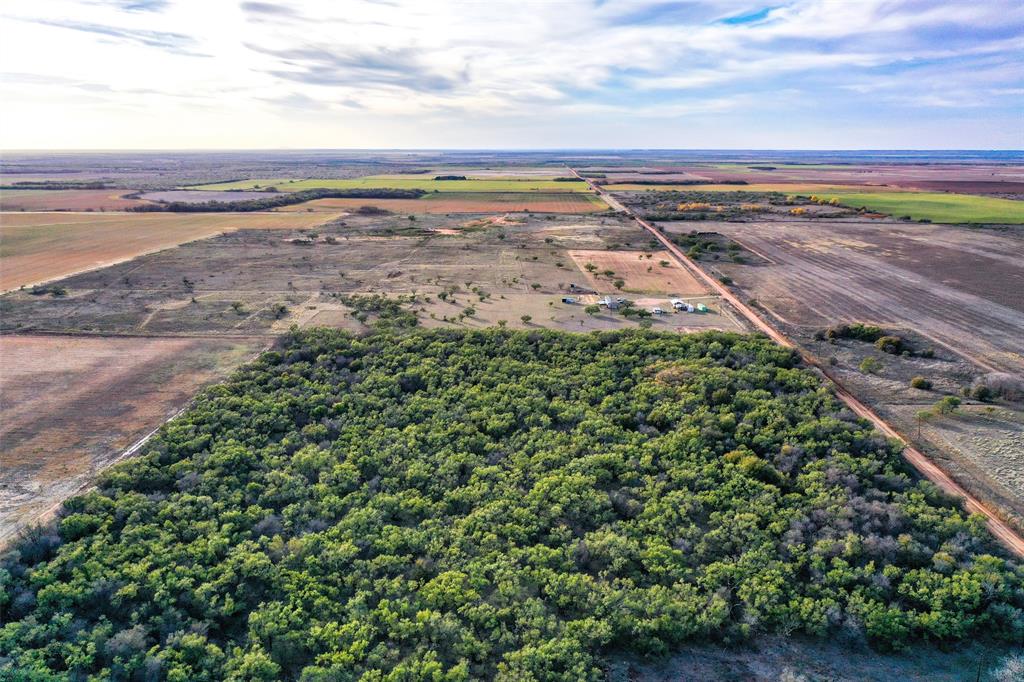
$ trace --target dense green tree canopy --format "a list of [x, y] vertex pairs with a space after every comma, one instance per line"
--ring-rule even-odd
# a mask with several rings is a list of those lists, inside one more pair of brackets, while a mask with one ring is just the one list
[[686, 639], [708, 637], [738, 641], [765, 629], [868, 638], [879, 646], [899, 646], [912, 638], [955, 640], [983, 632], [1020, 642], [1024, 631], [1024, 571], [994, 549], [979, 519], [968, 517], [931, 485], [909, 477], [895, 449], [844, 410], [792, 352], [759, 337], [712, 333], [688, 336], [637, 331], [586, 335], [497, 330], [380, 332], [360, 339], [325, 329], [294, 334], [222, 385], [207, 390], [189, 411], [163, 429], [140, 457], [107, 471], [96, 490], [69, 501], [55, 528], [38, 530], [9, 553], [0, 572], [0, 675], [16, 670], [16, 679], [325, 680], [580, 680], [600, 678], [602, 658], [618, 650], [658, 656]]

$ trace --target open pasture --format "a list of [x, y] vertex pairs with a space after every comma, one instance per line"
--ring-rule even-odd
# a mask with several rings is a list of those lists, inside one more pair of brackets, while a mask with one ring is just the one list
[[6, 291], [114, 263], [190, 241], [241, 228], [294, 228], [311, 227], [330, 220], [338, 214], [320, 213], [172, 214], [166, 213], [71, 214], [59, 213], [8, 213], [0, 216], [0, 289]]
[[[752, 183], [744, 185], [707, 183], [697, 184], [686, 184], [646, 185], [631, 183], [615, 183], [603, 187], [609, 191], [672, 191], [695, 192], [701, 191], [714, 192], [776, 192], [786, 194], [799, 194], [830, 192], [855, 192], [864, 188], [856, 186], [835, 186], [812, 183]], [[894, 188], [885, 188], [880, 187], [877, 191], [899, 191]]]
[[828, 193], [821, 195], [827, 199], [836, 198], [841, 204], [854, 208], [865, 207], [870, 210], [895, 216], [908, 216], [916, 221], [922, 219], [938, 223], [1024, 224], [1024, 202], [999, 198], [943, 193], [897, 192], [873, 192], [856, 192]]
[[485, 213], [510, 212], [590, 213], [607, 210], [607, 205], [593, 194], [561, 192], [548, 194], [515, 192], [499, 193], [469, 192], [465, 193], [440, 192], [430, 194], [418, 199], [327, 198], [279, 208], [280, 212], [321, 211], [335, 212], [356, 210], [365, 206], [371, 206], [396, 213], [409, 214], [422, 214]]
[[586, 273], [590, 285], [596, 289], [607, 289], [620, 279], [624, 282], [623, 291], [642, 293], [659, 293], [669, 295], [690, 296], [707, 294], [706, 289], [700, 282], [673, 259], [667, 251], [620, 251], [570, 250], [569, 254], [579, 269]]
[[282, 192], [292, 192], [313, 189], [375, 189], [380, 188], [403, 189], [419, 189], [430, 192], [590, 192], [588, 186], [582, 181], [560, 181], [536, 179], [491, 179], [435, 180], [429, 175], [383, 175], [349, 179], [298, 179], [286, 180], [258, 179], [225, 183], [218, 183], [189, 187], [190, 190], [245, 190], [272, 187]]
[[[1024, 194], [1024, 172], [1019, 165], [972, 163], [841, 163], [833, 164], [769, 162], [671, 164], [645, 169], [648, 174], [655, 170], [659, 175], [649, 175], [648, 179], [666, 179], [684, 174], [700, 177], [712, 182], [741, 180], [751, 184], [791, 184], [798, 183], [834, 186], [882, 186], [907, 190], [923, 190], [988, 194]], [[605, 173], [611, 181], [626, 174], [629, 168], [623, 168]]]
[[12, 190], [0, 190], [0, 211], [120, 211], [149, 203], [141, 200], [125, 198], [121, 195], [131, 193], [127, 190], [104, 189], [94, 190], [31, 190], [20, 189]]
[[17, 335], [0, 335], [0, 358], [4, 367], [0, 380], [0, 542], [88, 482], [123, 451], [186, 404], [201, 386], [223, 377], [255, 352], [263, 342], [243, 339], [117, 338]]
[[[569, 285], [589, 286], [601, 295], [622, 295], [609, 277], [592, 283], [571, 252], [584, 251], [604, 269], [614, 269], [626, 276], [627, 285], [649, 293], [704, 293], [679, 265], [660, 266], [664, 254], [653, 255], [643, 267], [634, 262], [651, 241], [627, 221], [612, 217], [522, 215], [485, 221], [428, 214], [410, 222], [405, 216], [347, 216], [342, 224], [323, 224], [313, 233], [296, 231], [242, 230], [188, 243], [64, 279], [59, 283], [67, 292], [63, 297], [35, 296], [24, 290], [0, 297], [0, 315], [5, 331], [173, 334], [268, 334], [295, 324], [333, 324], [348, 311], [340, 297], [356, 294], [418, 295], [416, 309], [422, 324], [474, 325], [531, 316], [531, 325], [578, 329], [626, 327], [637, 323], [618, 314], [589, 323], [580, 305], [562, 308], [561, 298], [579, 293]], [[708, 323], [735, 329], [730, 319], [719, 318]]]
[[770, 261], [769, 265], [749, 265], [721, 262], [711, 268], [732, 278], [747, 298], [754, 298], [783, 323], [814, 330], [842, 322], [858, 321], [894, 327], [910, 328], [990, 367], [1016, 373], [1024, 372], [1024, 263], [1019, 254], [1024, 250], [1024, 238], [1009, 232], [978, 231], [949, 226], [878, 222], [822, 221], [813, 222], [769, 221], [746, 223], [664, 223], [668, 231], [686, 232], [703, 229], [720, 232]]

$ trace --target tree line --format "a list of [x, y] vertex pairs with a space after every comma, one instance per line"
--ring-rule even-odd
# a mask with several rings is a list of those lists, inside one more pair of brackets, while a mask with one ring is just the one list
[[[894, 446], [845, 409], [795, 355], [763, 337], [711, 332], [692, 336], [633, 330], [579, 335], [548, 331], [400, 329], [356, 337], [334, 330], [295, 331], [225, 383], [210, 388], [145, 446], [140, 457], [107, 470], [94, 490], [67, 501], [56, 524], [29, 533], [0, 563], [0, 675], [13, 671], [25, 680], [130, 679], [205, 680], [598, 680], [606, 658], [623, 652], [658, 657], [695, 638], [738, 643], [765, 631], [798, 632], [893, 649], [918, 639], [951, 642], [985, 635], [1020, 643], [1024, 637], [1024, 570], [995, 547], [980, 518], [970, 516], [933, 485], [911, 475]], [[369, 298], [356, 306], [377, 314], [389, 307]]]
[[265, 211], [285, 206], [299, 204], [318, 199], [333, 198], [371, 198], [394, 199], [417, 199], [427, 193], [420, 189], [370, 188], [355, 188], [353, 189], [313, 189], [237, 201], [212, 201], [202, 202], [168, 201], [145, 204], [127, 209], [138, 212], [242, 212]]

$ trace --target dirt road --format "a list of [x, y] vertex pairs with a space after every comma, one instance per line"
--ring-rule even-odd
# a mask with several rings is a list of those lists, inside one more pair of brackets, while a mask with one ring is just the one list
[[806, 364], [817, 369], [833, 383], [837, 397], [859, 416], [869, 421], [880, 431], [888, 437], [899, 441], [904, 447], [902, 454], [908, 462], [924, 476], [948, 493], [962, 499], [967, 512], [985, 515], [990, 532], [1014, 554], [1024, 558], [1024, 539], [997, 516], [980, 501], [971, 495], [872, 410], [844, 388], [828, 370], [811, 355], [800, 348], [763, 319], [748, 306], [743, 303], [724, 286], [701, 269], [670, 240], [652, 225], [628, 209], [602, 189], [582, 176], [570, 166], [569, 171], [578, 178], [585, 181], [612, 208], [629, 216], [650, 233], [682, 264], [707, 284], [709, 288], [731, 304], [757, 329], [782, 346], [796, 349]]

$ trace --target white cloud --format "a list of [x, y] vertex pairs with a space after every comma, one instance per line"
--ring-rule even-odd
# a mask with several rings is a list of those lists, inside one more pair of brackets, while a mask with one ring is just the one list
[[[1024, 7], [1008, 0], [979, 3], [929, 2], [922, 0], [793, 1], [774, 8], [760, 21], [732, 24], [720, 21], [764, 9], [748, 2], [661, 3], [654, 0], [597, 3], [581, 0], [529, 4], [498, 2], [353, 2], [250, 0], [234, 3], [193, 0], [53, 0], [44, 4], [11, 6], [0, 11], [0, 66], [11, 73], [0, 80], [0, 143], [4, 147], [190, 146], [394, 146], [399, 138], [426, 147], [488, 138], [491, 146], [531, 146], [521, 135], [547, 140], [566, 130], [576, 137], [591, 129], [595, 146], [631, 145], [650, 134], [651, 119], [681, 123], [720, 112], [747, 113], [751, 126], [789, 108], [808, 116], [828, 102], [876, 95], [872, 117], [883, 103], [895, 108], [885, 115], [905, 117], [907, 108], [933, 109], [968, 100], [981, 117], [989, 107], [1006, 107], [1007, 94], [1024, 86], [1020, 65]], [[681, 138], [687, 126], [666, 126], [666, 145], [707, 146], [704, 138]], [[812, 94], [822, 100], [776, 96], [788, 88]], [[617, 130], [618, 140], [599, 139], [607, 129]], [[993, 121], [1006, 114], [1001, 108], [990, 113]], [[773, 131], [762, 127], [766, 147]]]

